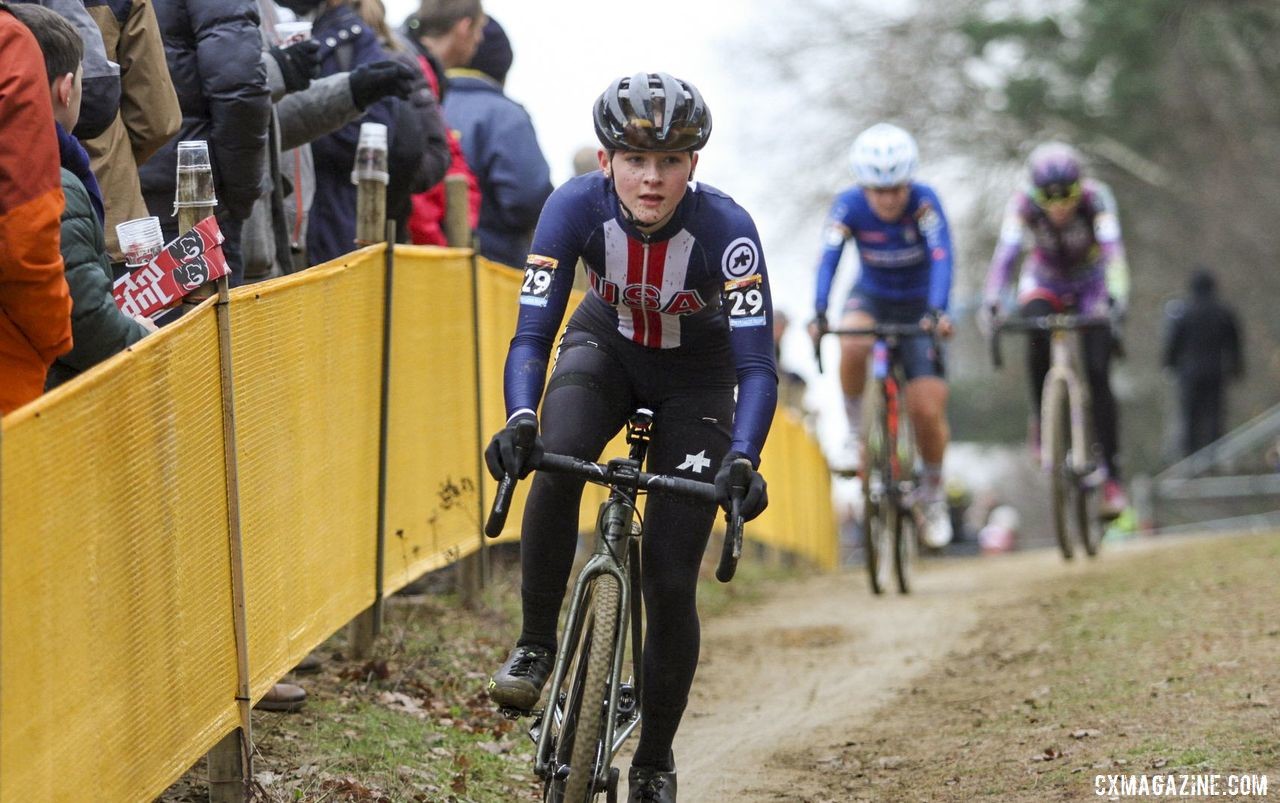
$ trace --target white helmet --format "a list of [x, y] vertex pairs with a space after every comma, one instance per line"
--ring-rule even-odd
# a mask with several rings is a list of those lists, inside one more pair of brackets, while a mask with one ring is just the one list
[[914, 138], [905, 130], [887, 123], [878, 123], [859, 134], [850, 150], [850, 165], [859, 185], [864, 187], [883, 188], [905, 184], [911, 180], [918, 166], [918, 149]]

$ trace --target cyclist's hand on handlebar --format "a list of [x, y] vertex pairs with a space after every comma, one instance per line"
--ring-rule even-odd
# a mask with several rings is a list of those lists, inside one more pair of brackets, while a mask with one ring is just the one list
[[824, 335], [829, 331], [829, 325], [825, 313], [817, 313], [808, 325], [808, 331], [813, 343], [814, 352], [819, 371], [822, 372], [823, 368], [820, 356], [821, 340]]
[[926, 331], [936, 330], [937, 336], [942, 339], [949, 339], [953, 333], [954, 327], [951, 318], [944, 312], [940, 310], [935, 310], [924, 317], [921, 322], [921, 327]]
[[[520, 479], [525, 478], [541, 459], [544, 450], [541, 439], [537, 432], [537, 418], [533, 413], [525, 412], [514, 415], [503, 429], [494, 435], [485, 451], [485, 460], [491, 474], [495, 480], [501, 480], [506, 473]], [[529, 443], [521, 443], [526, 438], [521, 432], [522, 424], [526, 432], [531, 423], [534, 435]]]
[[736, 460], [745, 461], [749, 467], [747, 482], [740, 503], [740, 512], [744, 520], [748, 521], [752, 520], [765, 510], [768, 504], [767, 485], [762, 475], [752, 467], [749, 458], [739, 452], [731, 451], [724, 458], [717, 472], [714, 482], [716, 489], [718, 502], [726, 512], [730, 511], [735, 490], [731, 480], [731, 467]]

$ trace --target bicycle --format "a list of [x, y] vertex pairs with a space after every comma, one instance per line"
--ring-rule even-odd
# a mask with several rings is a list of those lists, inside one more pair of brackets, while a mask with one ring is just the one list
[[[928, 335], [938, 349], [937, 327], [916, 323], [876, 323], [864, 328], [825, 330], [824, 335], [875, 337], [869, 361], [868, 385], [863, 394], [863, 427], [865, 446], [863, 467], [854, 474], [862, 477], [864, 551], [871, 589], [877, 595], [883, 594], [895, 577], [899, 593], [911, 593], [913, 566], [919, 551], [920, 527], [913, 501], [918, 482], [916, 444], [909, 417], [903, 413], [902, 395], [907, 384], [906, 371], [900, 352], [903, 338]], [[890, 554], [894, 578], [890, 577]]]
[[1101, 451], [1094, 436], [1091, 401], [1087, 384], [1081, 380], [1079, 339], [1067, 335], [1091, 328], [1112, 326], [1111, 318], [1104, 316], [1088, 316], [1071, 313], [1058, 313], [1044, 316], [998, 320], [992, 325], [991, 344], [993, 365], [999, 369], [1003, 364], [999, 337], [1004, 330], [1023, 332], [1050, 332], [1050, 369], [1044, 380], [1040, 416], [1040, 431], [1046, 440], [1040, 450], [1041, 465], [1050, 476], [1053, 519], [1057, 541], [1064, 559], [1073, 559], [1072, 526], [1087, 555], [1094, 558], [1099, 551], [1102, 533], [1102, 518], [1099, 514], [1098, 493], [1105, 476], [1096, 457]]
[[[641, 407], [627, 423], [628, 457], [602, 464], [562, 455], [545, 453], [533, 468], [576, 476], [611, 489], [598, 514], [593, 554], [577, 575], [543, 709], [530, 711], [504, 708], [501, 713], [511, 718], [533, 716], [529, 734], [536, 745], [534, 771], [543, 782], [543, 801], [557, 803], [584, 803], [604, 794], [609, 803], [615, 803], [620, 772], [611, 764], [618, 751], [640, 724], [643, 612], [641, 586], [640, 540], [644, 524], [635, 502], [644, 493], [666, 493], [715, 504], [716, 492], [713, 484], [641, 471], [651, 437], [653, 413]], [[727, 528], [716, 576], [723, 583], [732, 579], [742, 550], [743, 520], [738, 508], [747, 488], [750, 464], [743, 459], [731, 467], [732, 505], [726, 516]], [[501, 533], [516, 480], [508, 474], [500, 483], [484, 530], [491, 538]], [[526, 449], [532, 446], [537, 427], [531, 423], [518, 431], [517, 442]], [[630, 632], [630, 677], [622, 678]]]

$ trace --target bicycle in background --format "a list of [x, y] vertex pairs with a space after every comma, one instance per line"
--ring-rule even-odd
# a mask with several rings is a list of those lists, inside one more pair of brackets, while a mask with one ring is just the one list
[[1044, 381], [1040, 418], [1041, 445], [1040, 458], [1042, 466], [1050, 477], [1053, 519], [1057, 541], [1064, 559], [1073, 559], [1073, 532], [1090, 558], [1099, 552], [1104, 520], [1099, 514], [1099, 492], [1106, 475], [1098, 458], [1101, 451], [1094, 434], [1091, 401], [1087, 384], [1081, 380], [1080, 339], [1069, 335], [1091, 328], [1113, 326], [1110, 317], [1061, 313], [1036, 317], [998, 319], [992, 324], [991, 351], [993, 364], [997, 369], [1003, 366], [1000, 339], [1002, 331], [1029, 332], [1045, 331], [1050, 333], [1050, 368]]
[[[620, 772], [611, 762], [641, 721], [643, 618], [640, 542], [645, 527], [636, 502], [645, 493], [663, 493], [715, 504], [716, 492], [713, 484], [641, 471], [651, 437], [653, 412], [640, 408], [627, 423], [628, 457], [601, 464], [562, 455], [544, 454], [534, 469], [574, 475], [611, 489], [598, 514], [594, 552], [575, 581], [543, 709], [531, 711], [503, 708], [507, 717], [533, 716], [529, 734], [536, 744], [534, 772], [543, 782], [543, 800], [549, 803], [583, 803], [604, 797], [615, 802]], [[747, 489], [749, 462], [744, 460], [732, 467], [733, 501], [716, 576], [723, 583], [732, 579], [742, 550], [743, 520], [737, 508]], [[502, 531], [516, 480], [508, 475], [501, 481], [484, 531], [493, 538]], [[530, 423], [523, 435], [526, 448], [533, 443], [537, 426]], [[627, 662], [628, 634], [630, 638], [630, 658]]]
[[[921, 523], [913, 501], [919, 484], [915, 435], [905, 408], [906, 370], [900, 350], [904, 338], [924, 336], [933, 337], [935, 350], [939, 348], [936, 328], [926, 323], [877, 323], [869, 327], [827, 330], [823, 335], [874, 337], [867, 382], [863, 395], [863, 455], [856, 475], [861, 477], [863, 498], [862, 527], [866, 565], [873, 594], [883, 594], [895, 581], [900, 594], [911, 593], [913, 566], [919, 551]], [[821, 371], [821, 355], [815, 352]]]

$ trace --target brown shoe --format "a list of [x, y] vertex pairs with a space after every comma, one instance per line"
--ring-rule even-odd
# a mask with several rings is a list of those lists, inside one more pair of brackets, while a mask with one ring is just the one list
[[299, 711], [305, 703], [307, 696], [305, 690], [299, 686], [285, 683], [277, 683], [254, 705], [255, 709], [275, 712], [290, 713]]

